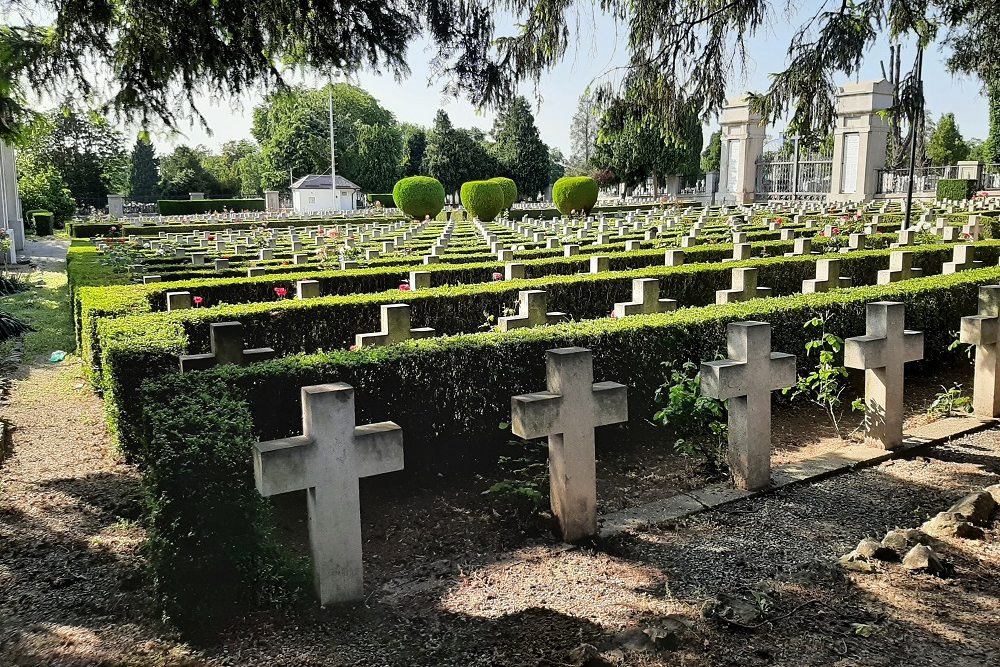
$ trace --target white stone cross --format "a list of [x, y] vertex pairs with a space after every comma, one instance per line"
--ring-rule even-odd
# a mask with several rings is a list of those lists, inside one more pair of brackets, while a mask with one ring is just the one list
[[385, 304], [380, 306], [380, 330], [376, 332], [357, 334], [355, 344], [357, 348], [390, 345], [412, 339], [417, 339], [433, 337], [436, 331], [432, 328], [410, 328], [410, 306], [406, 304]]
[[517, 328], [524, 328], [559, 323], [567, 314], [560, 312], [547, 312], [547, 296], [545, 290], [523, 290], [518, 293], [519, 306], [517, 315], [499, 318], [498, 322], [499, 330], [504, 332]]
[[182, 373], [197, 370], [203, 370], [218, 365], [232, 364], [239, 365], [246, 365], [250, 363], [272, 359], [275, 355], [275, 350], [269, 347], [263, 348], [243, 349], [243, 324], [237, 321], [210, 324], [210, 354], [179, 355], [180, 370]]
[[802, 294], [822, 293], [834, 288], [845, 288], [851, 286], [852, 279], [849, 277], [840, 277], [840, 259], [818, 259], [816, 265], [816, 278], [804, 280], [802, 286]]
[[732, 290], [716, 290], [716, 304], [723, 304], [741, 302], [754, 298], [760, 298], [770, 296], [772, 288], [757, 287], [757, 268], [739, 268], [732, 270]]
[[166, 304], [168, 312], [176, 310], [192, 308], [193, 302], [193, 298], [190, 292], [185, 291], [166, 292]]
[[898, 241], [890, 244], [890, 248], [911, 246], [915, 244], [916, 236], [916, 230], [911, 228], [898, 231]]
[[302, 387], [303, 435], [257, 443], [253, 451], [255, 481], [258, 492], [264, 497], [306, 489], [310, 540], [315, 588], [321, 605], [363, 599], [363, 569], [360, 515], [359, 478], [402, 470], [404, 466], [402, 429], [392, 421], [355, 427], [354, 389], [346, 383]]
[[727, 328], [727, 343], [729, 359], [702, 363], [700, 376], [702, 393], [707, 396], [728, 402], [728, 453], [735, 484], [739, 489], [757, 490], [770, 485], [771, 411], [771, 392], [793, 385], [796, 380], [795, 355], [771, 352], [771, 327], [770, 323], [749, 321], [730, 323]]
[[571, 347], [546, 351], [547, 391], [512, 397], [512, 432], [524, 439], [548, 437], [551, 505], [563, 539], [571, 543], [597, 534], [596, 490], [595, 427], [628, 421], [627, 388], [623, 385], [611, 382], [593, 383], [593, 360], [591, 351], [583, 348]]
[[913, 251], [895, 251], [890, 253], [890, 264], [889, 269], [883, 270], [879, 270], [877, 276], [877, 285], [883, 285], [888, 284], [907, 279], [918, 277], [922, 274], [922, 269], [912, 267]]
[[978, 315], [962, 317], [959, 342], [976, 346], [973, 404], [974, 413], [979, 417], [990, 418], [1000, 416], [1000, 355], [997, 350], [1000, 339], [1000, 285], [981, 286], [979, 290]]
[[752, 247], [750, 243], [738, 243], [733, 245], [733, 253], [732, 257], [723, 259], [724, 262], [737, 261], [744, 261], [752, 258]]
[[795, 256], [808, 255], [812, 253], [811, 243], [811, 239], [802, 237], [794, 239], [793, 244], [793, 249], [790, 253], [785, 253], [784, 256], [789, 257]]
[[614, 317], [619, 318], [640, 314], [660, 313], [675, 310], [677, 306], [677, 301], [672, 299], [659, 299], [660, 289], [659, 280], [655, 278], [632, 279], [632, 301], [616, 303], [613, 310]]
[[942, 274], [951, 274], [966, 270], [978, 268], [983, 266], [983, 261], [975, 261], [975, 246], [963, 244], [954, 247], [952, 261], [943, 263], [942, 268]]
[[863, 233], [851, 233], [848, 238], [848, 245], [840, 249], [839, 253], [846, 253], [859, 250], [864, 250], [867, 235]]
[[866, 335], [845, 340], [844, 351], [845, 367], [865, 370], [866, 441], [886, 449], [896, 449], [902, 445], [904, 363], [923, 359], [923, 333], [904, 329], [905, 312], [903, 303], [889, 302], [871, 302], [866, 306]]

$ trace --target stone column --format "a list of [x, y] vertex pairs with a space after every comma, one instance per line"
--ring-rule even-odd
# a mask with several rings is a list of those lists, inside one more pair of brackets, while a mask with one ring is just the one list
[[202, 192], [192, 192], [190, 193], [189, 194], [190, 200], [201, 200], [205, 199], [205, 194]]
[[889, 82], [883, 80], [848, 84], [840, 87], [837, 98], [830, 201], [845, 202], [857, 202], [870, 200], [876, 195], [878, 171], [884, 168], [889, 125], [887, 120], [879, 116], [879, 112], [891, 108], [893, 100], [893, 87]]
[[761, 115], [750, 112], [748, 99], [744, 97], [729, 99], [721, 114], [722, 146], [718, 202], [752, 204], [754, 197], [756, 174], [756, 162], [762, 156], [765, 137], [765, 129], [761, 123]]
[[280, 210], [280, 206], [279, 191], [273, 190], [264, 191], [265, 203], [266, 212], [276, 212]]
[[978, 161], [959, 161], [957, 178], [975, 181], [977, 190], [981, 180], [983, 171], [983, 163]]
[[17, 175], [14, 148], [5, 142], [0, 141], [0, 226], [8, 231], [13, 241], [7, 259], [12, 262], [16, 261], [16, 252], [24, 249], [24, 225], [17, 183]]
[[111, 218], [120, 218], [124, 217], [124, 196], [120, 194], [108, 194], [108, 211]]

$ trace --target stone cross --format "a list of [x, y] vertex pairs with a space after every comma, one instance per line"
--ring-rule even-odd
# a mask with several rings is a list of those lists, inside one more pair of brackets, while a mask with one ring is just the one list
[[168, 312], [183, 309], [189, 309], [193, 307], [193, 299], [191, 293], [187, 291], [166, 292], [166, 306]]
[[318, 298], [320, 295], [320, 283], [316, 280], [300, 280], [296, 282], [296, 299], [299, 300], [310, 298]]
[[903, 229], [898, 232], [898, 241], [889, 245], [893, 248], [911, 246], [915, 244], [916, 238], [916, 229]]
[[954, 247], [952, 261], [943, 263], [942, 268], [942, 274], [951, 274], [966, 270], [974, 269], [983, 266], [983, 261], [975, 261], [975, 246], [962, 244]]
[[526, 265], [523, 263], [507, 263], [504, 268], [504, 281], [516, 280], [525, 279], [526, 275]]
[[390, 421], [355, 427], [355, 404], [353, 387], [343, 383], [305, 387], [301, 388], [303, 435], [257, 443], [253, 453], [255, 483], [259, 493], [265, 497], [295, 491], [306, 490], [310, 541], [315, 589], [321, 605], [363, 599], [363, 573], [359, 478], [399, 471], [404, 467], [403, 437], [401, 427]]
[[243, 324], [237, 321], [210, 324], [210, 354], [179, 355], [180, 371], [183, 373], [198, 370], [204, 370], [215, 366], [228, 364], [245, 365], [255, 362], [268, 360], [275, 357], [275, 350], [269, 347], [265, 348], [243, 349]]
[[883, 285], [920, 276], [922, 272], [921, 269], [912, 267], [913, 251], [895, 251], [890, 253], [890, 264], [889, 269], [877, 271], [877, 285]]
[[682, 266], [685, 262], [685, 252], [682, 250], [665, 250], [665, 266], [669, 266], [673, 267], [678, 266]]
[[410, 291], [425, 290], [431, 288], [431, 273], [428, 271], [412, 271], [409, 273], [408, 284]]
[[754, 298], [760, 298], [770, 296], [772, 288], [757, 287], [757, 268], [733, 268], [731, 281], [732, 289], [716, 291], [716, 304], [723, 304], [741, 302]]
[[990, 418], [1000, 416], [1000, 355], [997, 350], [1000, 339], [1000, 285], [980, 286], [979, 295], [978, 315], [963, 317], [961, 321], [960, 342], [976, 346], [973, 404], [974, 413], [979, 417]]
[[615, 303], [613, 317], [620, 318], [640, 314], [660, 313], [675, 310], [677, 306], [677, 301], [672, 299], [659, 299], [660, 289], [659, 280], [655, 278], [632, 279], [632, 302]]
[[567, 314], [560, 312], [547, 312], [547, 296], [545, 290], [525, 290], [518, 293], [519, 304], [517, 316], [500, 317], [498, 321], [499, 330], [503, 332], [518, 328], [532, 327], [559, 323]]
[[748, 243], [738, 243], [733, 245], [733, 254], [731, 258], [725, 258], [723, 262], [738, 261], [744, 261], [752, 258], [752, 246]]
[[436, 331], [432, 328], [410, 328], [410, 306], [406, 304], [388, 304], [380, 306], [380, 332], [357, 334], [355, 343], [358, 348], [393, 344], [412, 339], [433, 337]]
[[749, 321], [730, 323], [727, 328], [727, 343], [729, 359], [702, 363], [700, 376], [702, 393], [707, 396], [728, 402], [728, 453], [735, 484], [739, 489], [756, 490], [770, 485], [771, 413], [771, 392], [793, 385], [796, 380], [795, 355], [771, 352], [771, 327], [770, 323]]
[[866, 441], [886, 449], [896, 449], [902, 445], [904, 363], [923, 359], [923, 333], [904, 330], [904, 304], [893, 302], [871, 302], [866, 307], [866, 335], [844, 340], [845, 367], [865, 370]]
[[793, 249], [790, 253], [785, 253], [784, 256], [789, 257], [795, 256], [808, 255], [812, 253], [811, 243], [811, 239], [807, 238], [796, 238], [793, 242]]
[[546, 354], [547, 391], [512, 397], [512, 433], [524, 439], [548, 437], [551, 504], [562, 538], [569, 543], [595, 535], [597, 530], [595, 438], [595, 427], [628, 421], [627, 388], [623, 385], [611, 382], [593, 383], [593, 360], [591, 351], [583, 348], [573, 347], [548, 350]]
[[804, 280], [802, 286], [802, 294], [823, 293], [835, 288], [846, 288], [851, 286], [852, 278], [840, 276], [840, 259], [819, 259], [816, 264], [816, 278]]
[[848, 238], [848, 245], [839, 250], [840, 253], [847, 253], [853, 251], [864, 250], [867, 235], [863, 233], [851, 233]]

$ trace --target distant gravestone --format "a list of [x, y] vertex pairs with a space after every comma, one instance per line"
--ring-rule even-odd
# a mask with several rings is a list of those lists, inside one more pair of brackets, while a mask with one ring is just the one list
[[623, 385], [611, 382], [593, 383], [593, 360], [591, 350], [573, 347], [550, 350], [546, 353], [547, 391], [512, 397], [512, 432], [522, 438], [548, 438], [551, 506], [563, 539], [571, 543], [597, 534], [595, 436], [595, 427], [628, 421], [627, 388]]
[[732, 288], [728, 290], [716, 290], [716, 304], [723, 304], [741, 302], [756, 298], [761, 298], [771, 296], [771, 288], [757, 287], [757, 268], [739, 268], [732, 270], [731, 284]]
[[410, 306], [406, 304], [388, 304], [380, 306], [380, 328], [379, 332], [357, 334], [355, 343], [357, 348], [396, 344], [408, 340], [432, 337], [436, 334], [434, 328], [410, 328]]
[[384, 422], [355, 427], [354, 389], [345, 383], [302, 387], [302, 411], [303, 435], [257, 443], [253, 451], [254, 476], [258, 492], [264, 497], [301, 490], [307, 491], [307, 510], [315, 590], [321, 605], [363, 599], [363, 574], [359, 479], [404, 469], [403, 432], [394, 422]]
[[210, 352], [206, 354], [180, 355], [179, 360], [180, 369], [182, 373], [198, 370], [204, 370], [219, 365], [233, 364], [238, 365], [246, 365], [250, 363], [272, 359], [276, 354], [274, 348], [265, 348], [243, 349], [243, 325], [239, 322], [210, 323]]
[[943, 263], [942, 268], [942, 274], [946, 275], [982, 267], [984, 262], [975, 260], [975, 245], [962, 245], [954, 246], [952, 261]]
[[961, 321], [960, 343], [975, 345], [976, 349], [973, 401], [974, 412], [978, 417], [991, 418], [1000, 416], [1000, 354], [997, 347], [1000, 342], [1000, 286], [993, 285], [979, 287], [978, 315], [963, 317]]
[[890, 264], [889, 269], [877, 271], [877, 285], [883, 285], [920, 276], [922, 273], [922, 269], [912, 267], [913, 255], [913, 251], [895, 251], [890, 253]]
[[621, 318], [633, 315], [668, 312], [676, 309], [677, 305], [676, 299], [659, 299], [660, 288], [658, 278], [632, 279], [632, 302], [616, 303], [613, 310], [614, 317]]
[[836, 288], [846, 288], [851, 286], [852, 281], [851, 277], [840, 277], [840, 259], [819, 259], [816, 264], [816, 278], [803, 280], [802, 290], [803, 294], [823, 293]]
[[560, 312], [547, 312], [547, 293], [543, 290], [523, 290], [518, 293], [518, 314], [513, 316], [500, 317], [498, 321], [499, 330], [505, 332], [517, 328], [525, 328], [559, 323], [567, 314]]

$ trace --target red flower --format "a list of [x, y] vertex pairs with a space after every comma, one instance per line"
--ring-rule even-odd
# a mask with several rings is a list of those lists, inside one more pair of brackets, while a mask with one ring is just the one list
[[274, 291], [278, 298], [283, 298], [287, 296], [288, 290], [283, 287], [274, 287]]
[[215, 236], [210, 234], [210, 235], [207, 236], [207, 240], [209, 240], [211, 241], [215, 240]]
[[832, 233], [832, 235], [839, 235], [841, 230], [840, 229], [839, 227], [833, 227], [831, 231]]
[[410, 291], [410, 288], [411, 289], [409, 285], [405, 283], [403, 283], [399, 285], [398, 289], [402, 291]]
[[110, 229], [111, 232], [115, 232], [117, 231], [117, 227], [116, 226], [112, 226]]
[[492, 275], [492, 280], [495, 281], [500, 281], [504, 279], [504, 275], [503, 274], [498, 272], [494, 272]]
[[204, 301], [203, 297], [198, 296], [194, 296], [193, 298], [193, 302], [196, 307], [201, 305]]

